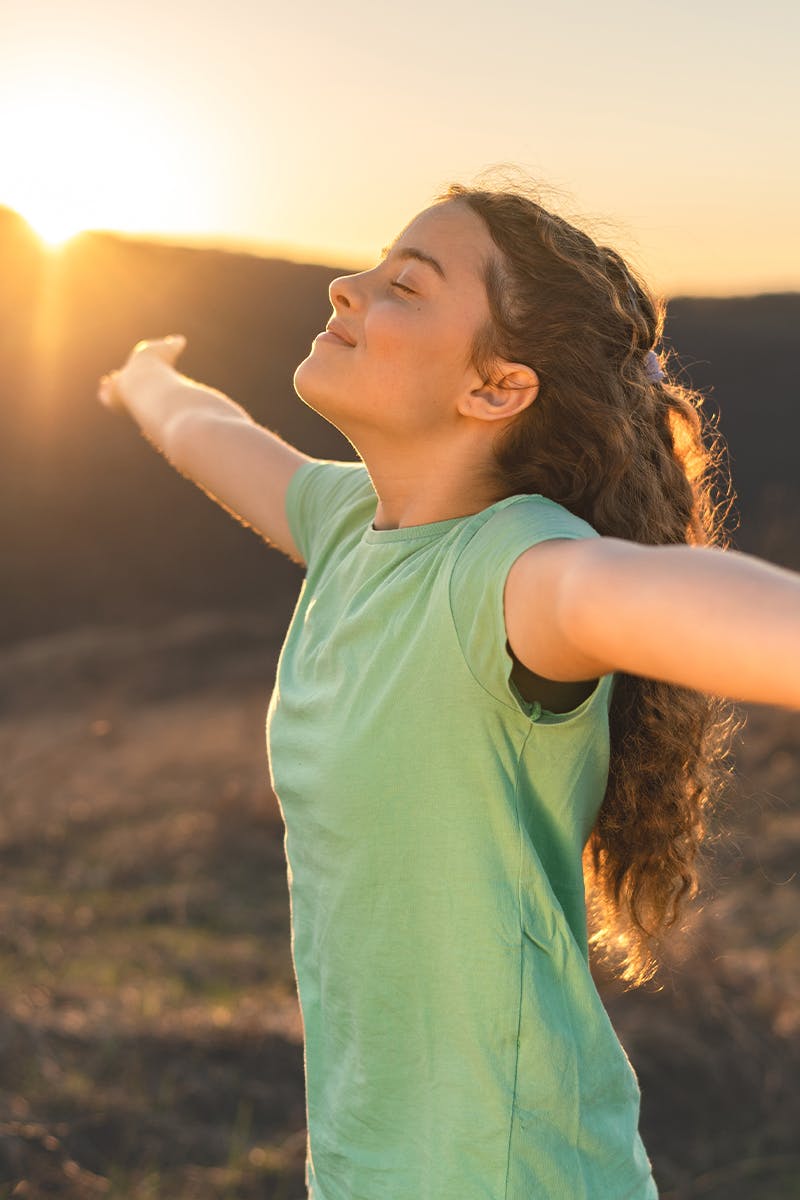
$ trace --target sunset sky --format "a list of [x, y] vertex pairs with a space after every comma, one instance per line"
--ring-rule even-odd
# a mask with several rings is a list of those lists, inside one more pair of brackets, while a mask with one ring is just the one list
[[552, 189], [553, 206], [574, 221], [586, 217], [665, 294], [739, 294], [800, 289], [800, 156], [797, 152], [799, 6], [789, 0], [766, 0], [743, 13], [720, 0], [675, 0], [670, 4], [568, 0], [557, 6], [510, 0], [466, 2], [409, 0], [401, 6], [356, 0], [333, 3], [303, 0], [281, 6], [250, 0], [141, 0], [126, 6], [90, 0], [0, 0], [0, 203], [17, 210], [53, 242], [84, 228], [110, 228], [250, 246], [342, 267], [369, 266], [405, 223], [451, 181], [468, 182], [493, 164], [512, 163]]

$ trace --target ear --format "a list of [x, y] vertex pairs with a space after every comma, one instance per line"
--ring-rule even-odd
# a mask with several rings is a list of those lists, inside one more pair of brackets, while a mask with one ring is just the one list
[[491, 379], [484, 382], [466, 396], [461, 407], [462, 413], [482, 419], [497, 420], [512, 417], [526, 408], [535, 401], [541, 385], [537, 373], [530, 367], [519, 363], [500, 362]]

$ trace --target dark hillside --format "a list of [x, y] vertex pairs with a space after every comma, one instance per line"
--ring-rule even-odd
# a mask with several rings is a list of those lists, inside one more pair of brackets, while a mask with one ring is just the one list
[[738, 548], [800, 569], [800, 476], [797, 453], [800, 416], [797, 364], [800, 351], [800, 293], [722, 299], [676, 298], [669, 303], [665, 338], [678, 354], [692, 385], [707, 393], [707, 413], [719, 413], [719, 427], [728, 444], [734, 484], [740, 498], [741, 528], [734, 540]]
[[[123, 360], [136, 340], [181, 331], [190, 339], [181, 367], [186, 373], [222, 389], [283, 438], [314, 455], [352, 459], [356, 454], [345, 438], [300, 402], [291, 386], [293, 371], [330, 315], [327, 286], [344, 268], [305, 265], [240, 253], [175, 247], [101, 234], [82, 234], [55, 257], [42, 254], [23, 221], [0, 209], [0, 439], [6, 500], [0, 509], [5, 580], [0, 600], [0, 638], [5, 641], [89, 624], [160, 619], [196, 609], [251, 609], [262, 604], [288, 616], [300, 581], [299, 569], [238, 524], [177, 473], [149, 446], [127, 418], [108, 413], [95, 399], [97, 378]], [[724, 300], [675, 299], [670, 305], [666, 340], [678, 353], [688, 381], [707, 390], [709, 414], [719, 410], [721, 431], [729, 443], [741, 518], [735, 545], [790, 564], [797, 546], [795, 459], [800, 423], [794, 378], [800, 323], [800, 294]]]

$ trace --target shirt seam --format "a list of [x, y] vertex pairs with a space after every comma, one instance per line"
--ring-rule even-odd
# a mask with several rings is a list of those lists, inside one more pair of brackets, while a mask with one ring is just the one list
[[[548, 499], [536, 493], [516, 493], [497, 501], [476, 513], [421, 525], [385, 530], [374, 530], [371, 523], [364, 532], [365, 545], [391, 545], [394, 541], [409, 540], [426, 537], [442, 537], [451, 532], [462, 533], [464, 528], [469, 528], [469, 522], [475, 522], [475, 527], [465, 541], [465, 547], [476, 532], [499, 511], [519, 501], [536, 496], [542, 499]], [[387, 533], [393, 536], [385, 539], [380, 536]], [[456, 556], [456, 560], [460, 557], [461, 549]], [[459, 522], [464, 524], [459, 528]]]
[[506, 1170], [503, 1197], [507, 1200], [510, 1177], [511, 1153], [517, 1093], [524, 978], [524, 936], [522, 918], [522, 879], [523, 857], [523, 837], [519, 798], [521, 769], [527, 742], [535, 726], [531, 725], [526, 732], [518, 753], [515, 781], [514, 801], [518, 840], [517, 909], [519, 932], [519, 942], [518, 946], [519, 966], [518, 1010], [513, 1086], [510, 1107]]

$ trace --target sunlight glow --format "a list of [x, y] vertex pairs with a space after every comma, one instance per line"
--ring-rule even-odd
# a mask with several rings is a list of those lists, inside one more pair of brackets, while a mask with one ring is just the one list
[[19, 211], [46, 244], [56, 247], [85, 229], [114, 229], [130, 233], [171, 227], [191, 229], [198, 192], [202, 193], [183, 155], [176, 163], [175, 147], [181, 143], [162, 113], [134, 96], [101, 88], [96, 82], [49, 78], [46, 83], [31, 80], [24, 93], [14, 95], [13, 121], [6, 122], [0, 137], [0, 158], [8, 183], [4, 183], [2, 202]]

